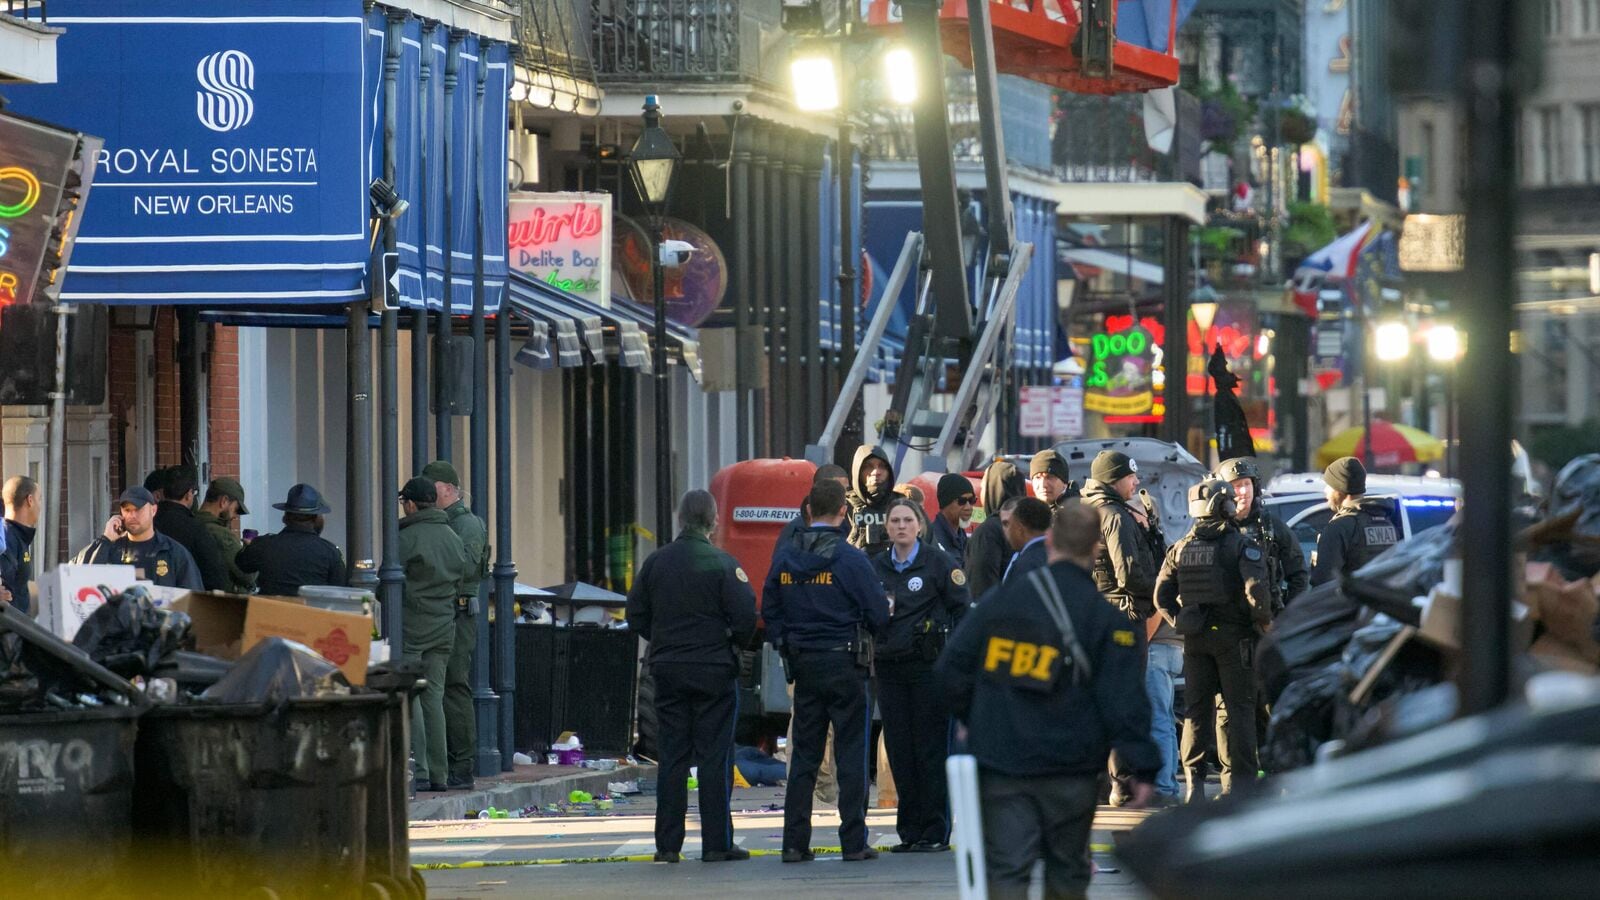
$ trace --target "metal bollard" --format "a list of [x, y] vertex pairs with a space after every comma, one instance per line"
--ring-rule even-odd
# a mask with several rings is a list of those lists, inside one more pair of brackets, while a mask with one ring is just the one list
[[986, 874], [976, 758], [970, 755], [952, 755], [947, 760], [946, 766], [953, 823], [954, 849], [957, 865], [959, 897], [963, 900], [987, 900]]

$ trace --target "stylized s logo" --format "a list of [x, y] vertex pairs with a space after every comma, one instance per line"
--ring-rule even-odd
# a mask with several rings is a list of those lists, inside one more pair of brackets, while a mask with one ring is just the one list
[[254, 86], [254, 65], [250, 57], [237, 49], [214, 53], [202, 58], [197, 65], [196, 76], [201, 89], [196, 95], [198, 120], [208, 129], [219, 132], [226, 132], [242, 128], [253, 119], [254, 106], [250, 92]]

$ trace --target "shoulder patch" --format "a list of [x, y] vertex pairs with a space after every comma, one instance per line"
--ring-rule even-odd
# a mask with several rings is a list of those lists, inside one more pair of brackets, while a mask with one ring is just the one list
[[749, 579], [747, 574], [742, 567], [736, 566], [734, 572], [737, 579], [742, 582], [748, 583]]
[[1119, 630], [1112, 631], [1112, 638], [1115, 644], [1125, 647], [1132, 647], [1135, 643], [1135, 638], [1134, 633], [1130, 630]]
[[964, 586], [967, 580], [963, 570], [959, 568], [954, 568], [951, 573], [951, 582], [957, 586]]
[[1244, 551], [1245, 558], [1253, 562], [1261, 561], [1263, 557], [1262, 551], [1257, 546], [1247, 546]]

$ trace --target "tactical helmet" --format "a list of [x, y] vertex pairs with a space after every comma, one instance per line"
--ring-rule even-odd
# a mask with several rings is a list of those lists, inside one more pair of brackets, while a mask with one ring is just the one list
[[1187, 496], [1190, 516], [1196, 519], [1219, 518], [1230, 518], [1236, 513], [1236, 497], [1233, 489], [1228, 482], [1213, 478], [1207, 478], [1190, 488]]
[[1240, 478], [1249, 478], [1253, 480], [1260, 480], [1260, 469], [1255, 459], [1251, 457], [1237, 457], [1222, 462], [1215, 471], [1215, 477], [1227, 482], [1231, 482]]

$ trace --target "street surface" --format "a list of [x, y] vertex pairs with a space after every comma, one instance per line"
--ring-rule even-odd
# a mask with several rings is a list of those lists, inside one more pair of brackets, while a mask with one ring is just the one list
[[[412, 864], [437, 867], [423, 870], [432, 898], [520, 897], [553, 894], [565, 899], [626, 897], [704, 897], [722, 891], [774, 890], [784, 897], [955, 898], [955, 854], [884, 854], [876, 861], [844, 863], [837, 854], [838, 814], [825, 806], [814, 813], [813, 847], [836, 849], [808, 864], [781, 864], [782, 788], [760, 787], [734, 790], [734, 824], [738, 845], [753, 852], [750, 862], [700, 863], [698, 824], [692, 804], [682, 863], [674, 865], [652, 863], [654, 796], [637, 796], [608, 814], [590, 812], [519, 819], [418, 822], [411, 826]], [[1098, 898], [1143, 898], [1147, 896], [1109, 854], [1113, 832], [1132, 828], [1148, 814], [1101, 808], [1092, 843], [1100, 870], [1089, 895]], [[873, 809], [867, 819], [870, 842], [882, 850], [896, 843], [893, 809]]]

